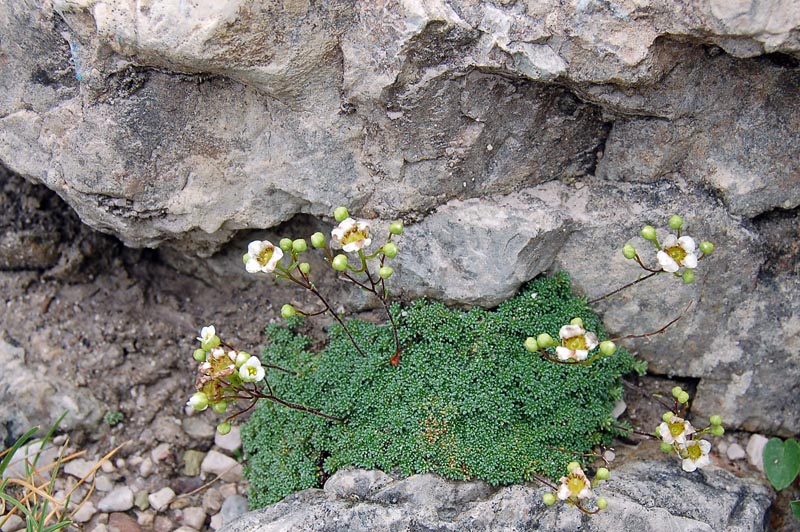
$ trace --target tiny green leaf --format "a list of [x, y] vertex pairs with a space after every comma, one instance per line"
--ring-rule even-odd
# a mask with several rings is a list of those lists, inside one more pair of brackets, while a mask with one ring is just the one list
[[800, 471], [800, 445], [795, 439], [788, 439], [785, 442], [778, 438], [772, 438], [766, 444], [762, 453], [765, 472], [768, 479], [775, 489], [779, 491], [789, 486], [794, 480]]
[[796, 519], [800, 520], [800, 500], [790, 501], [790, 506], [793, 513]]

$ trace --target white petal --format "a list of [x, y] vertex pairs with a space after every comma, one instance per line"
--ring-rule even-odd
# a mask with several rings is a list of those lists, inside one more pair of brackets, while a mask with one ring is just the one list
[[710, 465], [710, 460], [708, 454], [704, 454], [695, 461], [696, 468], [703, 468], [709, 465]]
[[693, 269], [697, 267], [698, 263], [698, 260], [696, 255], [692, 253], [688, 253], [681, 263], [687, 268]]
[[677, 240], [677, 244], [682, 248], [688, 253], [693, 253], [696, 248], [696, 244], [693, 238], [688, 236], [683, 236]]
[[584, 485], [586, 486], [578, 493], [577, 497], [580, 499], [586, 498], [591, 496], [592, 493], [590, 488], [588, 485]]
[[575, 357], [574, 355], [575, 360], [582, 361], [587, 359], [588, 357], [588, 351], [586, 350], [582, 350], [578, 349], [580, 350], [575, 350]]
[[711, 443], [706, 440], [699, 440], [698, 445], [700, 446], [701, 452], [705, 455], [707, 455], [710, 451], [711, 447]]
[[697, 465], [694, 461], [689, 458], [685, 458], [682, 462], [682, 468], [684, 471], [691, 472], [695, 471], [697, 469]]
[[677, 271], [680, 267], [667, 253], [663, 251], [659, 251], [657, 254], [657, 259], [663, 270], [669, 273], [673, 273]]
[[562, 340], [584, 335], [586, 332], [584, 328], [581, 325], [573, 324], [562, 326], [559, 332], [559, 335]]
[[672, 234], [670, 234], [661, 242], [663, 250], [668, 248], [673, 247], [678, 243], [678, 240], [676, 236]]
[[283, 251], [279, 248], [275, 248], [272, 255], [270, 259], [265, 267], [265, 272], [270, 272], [274, 271], [278, 263], [283, 256]]
[[251, 257], [245, 264], [245, 268], [248, 273], [257, 273], [262, 271], [262, 267], [256, 259]]
[[571, 492], [566, 484], [562, 483], [558, 490], [557, 495], [558, 499], [562, 500], [566, 500], [571, 496]]
[[559, 360], [567, 360], [574, 357], [574, 351], [565, 347], [561, 346], [556, 346], [556, 354]]
[[594, 333], [590, 332], [586, 332], [584, 336], [587, 345], [587, 349], [589, 350], [593, 349], [598, 345], [598, 341], [597, 337]]
[[265, 248], [264, 241], [251, 241], [248, 246], [248, 254], [253, 257], [261, 253], [261, 251]]
[[658, 428], [658, 432], [662, 439], [665, 443], [672, 444], [674, 441], [670, 432], [668, 424], [666, 422], [662, 422]]

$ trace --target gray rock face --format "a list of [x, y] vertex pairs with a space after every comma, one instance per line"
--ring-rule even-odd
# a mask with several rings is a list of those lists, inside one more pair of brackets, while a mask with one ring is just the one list
[[[132, 246], [168, 246], [203, 255], [213, 254], [241, 230], [270, 228], [301, 213], [327, 219], [335, 205], [346, 204], [356, 216], [385, 221], [400, 215], [408, 224], [393, 280], [406, 296], [431, 296], [449, 303], [494, 306], [510, 295], [526, 280], [548, 269], [567, 269], [590, 299], [627, 283], [639, 273], [616, 252], [645, 222], [660, 226], [676, 211], [686, 216], [691, 234], [717, 242], [717, 253], [702, 266], [697, 284], [687, 287], [660, 278], [601, 304], [611, 330], [623, 334], [655, 330], [695, 299], [693, 308], [668, 334], [630, 342], [656, 373], [700, 378], [693, 408], [699, 415], [722, 414], [728, 425], [787, 436], [800, 431], [800, 399], [791, 391], [800, 378], [798, 310], [800, 306], [798, 205], [800, 198], [800, 11], [795, 2], [700, 0], [540, 1], [415, 0], [391, 4], [340, 1], [120, 2], [93, 0], [20, 1], [0, 4], [0, 21], [10, 37], [0, 40], [0, 162], [13, 171], [56, 190], [90, 226], [115, 234]], [[31, 252], [29, 234], [9, 233], [0, 240], [10, 267], [56, 261], [47, 240]]]
[[[482, 482], [451, 482], [432, 475], [418, 475], [389, 483], [376, 483], [366, 491], [362, 480], [371, 473], [358, 470], [337, 472], [326, 484], [324, 490], [307, 490], [293, 495], [274, 505], [246, 515], [223, 528], [221, 532], [259, 532], [294, 530], [335, 532], [340, 531], [411, 530], [520, 532], [537, 530], [650, 532], [679, 530], [688, 531], [759, 531], [764, 529], [764, 514], [771, 501], [771, 491], [758, 483], [737, 478], [723, 470], [711, 470], [698, 474], [685, 474], [676, 462], [632, 462], [616, 470], [609, 481], [595, 491], [609, 501], [609, 509], [590, 517], [569, 506], [546, 507], [541, 500], [545, 489], [526, 485], [493, 488]], [[353, 491], [342, 490], [342, 486], [353, 486]]]

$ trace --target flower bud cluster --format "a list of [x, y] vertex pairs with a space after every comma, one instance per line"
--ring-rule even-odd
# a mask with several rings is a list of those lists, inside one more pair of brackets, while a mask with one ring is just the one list
[[700, 260], [711, 254], [714, 250], [713, 243], [706, 241], [701, 242], [698, 247], [694, 238], [682, 234], [684, 221], [680, 215], [674, 215], [669, 218], [668, 227], [678, 234], [669, 234], [660, 242], [656, 229], [650, 225], [644, 226], [640, 232], [641, 237], [653, 244], [657, 251], [656, 258], [659, 266], [651, 267], [645, 265], [634, 246], [629, 243], [624, 245], [622, 249], [623, 256], [627, 259], [636, 261], [644, 269], [652, 273], [668, 272], [680, 277], [687, 285], [695, 281], [695, 271]]
[[[200, 337], [201, 347], [193, 352], [193, 359], [200, 363], [195, 384], [196, 392], [189, 398], [187, 405], [199, 411], [206, 410], [209, 406], [217, 413], [225, 412], [230, 402], [235, 402], [241, 389], [249, 384], [257, 383], [265, 379], [265, 371], [259, 358], [243, 351], [232, 349], [225, 345], [216, 334], [215, 326], [211, 325], [202, 329]], [[224, 424], [217, 428], [224, 433]], [[226, 430], [230, 431], [229, 424]]]
[[[609, 340], [599, 342], [596, 334], [585, 330], [582, 318], [576, 317], [567, 325], [562, 326], [559, 332], [560, 343], [557, 343], [548, 333], [541, 333], [534, 337], [528, 337], [524, 343], [524, 348], [530, 352], [538, 352], [548, 359], [564, 363], [580, 363], [587, 365], [603, 357], [613, 356], [617, 349], [616, 343]], [[552, 350], [556, 354], [554, 358], [548, 350]]]
[[606, 509], [608, 505], [607, 500], [601, 497], [595, 500], [596, 509], [592, 511], [584, 507], [584, 501], [592, 497], [593, 493], [592, 489], [601, 482], [609, 479], [610, 473], [606, 467], [599, 467], [595, 473], [594, 480], [590, 480], [578, 462], [570, 462], [567, 466], [567, 474], [559, 479], [559, 485], [555, 492], [548, 492], [543, 495], [543, 501], [545, 505], [552, 505], [559, 501], [576, 506], [583, 512], [591, 514]]
[[709, 432], [712, 436], [720, 436], [724, 434], [721, 415], [711, 415], [709, 426], [701, 430], [697, 430], [690, 422], [682, 417], [690, 398], [688, 393], [677, 385], [671, 392], [675, 402], [675, 407], [673, 411], [665, 412], [662, 417], [662, 422], [656, 429], [655, 434], [661, 441], [660, 445], [662, 452], [669, 454], [674, 453], [682, 460], [682, 469], [689, 472], [704, 468], [710, 464], [709, 454], [711, 447], [711, 442], [698, 437]]

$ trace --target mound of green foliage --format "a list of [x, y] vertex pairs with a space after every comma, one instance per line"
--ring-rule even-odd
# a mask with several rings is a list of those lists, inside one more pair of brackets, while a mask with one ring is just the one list
[[589, 366], [555, 364], [523, 349], [525, 337], [546, 331], [557, 339], [560, 327], [581, 316], [587, 330], [596, 331], [601, 341], [606, 336], [601, 324], [582, 299], [572, 295], [567, 274], [532, 281], [520, 294], [492, 311], [477, 308], [469, 311], [452, 310], [439, 303], [419, 301], [406, 308], [394, 307], [402, 347], [402, 359], [396, 368], [389, 363], [395, 349], [391, 326], [352, 321], [347, 325], [367, 356], [359, 356], [341, 327], [332, 327], [328, 346], [318, 354], [310, 352], [311, 339], [277, 325], [268, 327], [269, 344], [262, 359], [298, 371], [298, 377], [273, 371], [269, 377], [277, 396], [347, 420], [341, 424], [262, 400], [242, 432], [247, 461], [246, 475], [251, 483], [250, 500], [254, 507], [264, 506], [298, 490], [318, 486], [324, 478], [347, 465], [408, 474], [433, 472], [452, 479], [482, 479], [497, 485], [529, 480], [534, 473], [554, 478], [565, 474], [565, 465], [598, 444], [607, 444], [620, 430], [613, 428], [611, 413], [614, 402], [622, 398], [621, 376], [638, 368], [632, 357], [624, 349]]

